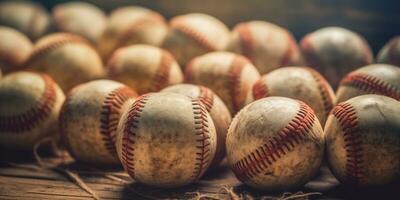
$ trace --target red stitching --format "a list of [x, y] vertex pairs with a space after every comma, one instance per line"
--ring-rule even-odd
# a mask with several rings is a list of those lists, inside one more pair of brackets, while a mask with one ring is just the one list
[[203, 173], [207, 169], [207, 165], [210, 161], [211, 156], [210, 141], [210, 136], [208, 120], [207, 115], [207, 110], [204, 104], [202, 104], [200, 99], [192, 99], [192, 103], [196, 136], [200, 137], [195, 141], [199, 144], [195, 146], [200, 151], [196, 153], [196, 161], [192, 177], [197, 180]]
[[214, 96], [212, 92], [208, 88], [201, 86], [199, 86], [200, 90], [200, 94], [199, 97], [200, 101], [204, 104], [208, 112], [209, 111], [212, 109], [214, 101]]
[[193, 70], [195, 69], [192, 69], [196, 66], [195, 65], [196, 60], [200, 57], [198, 57], [193, 59], [186, 65], [184, 77], [184, 82], [187, 83], [192, 83], [193, 81]]
[[180, 17], [178, 17], [173, 19], [172, 20], [170, 24], [171, 24], [171, 28], [172, 28], [182, 33], [193, 40], [201, 46], [205, 48], [205, 50], [209, 52], [218, 50], [218, 48], [201, 33], [189, 26], [185, 22], [184, 18]]
[[135, 177], [134, 151], [135, 140], [131, 138], [136, 137], [136, 131], [139, 125], [139, 120], [142, 112], [146, 104], [149, 99], [149, 95], [143, 95], [138, 97], [131, 107], [128, 113], [127, 118], [124, 125], [123, 132], [122, 143], [121, 158], [121, 162], [129, 175], [133, 178]]
[[363, 155], [363, 149], [361, 145], [362, 144], [361, 135], [358, 123], [358, 119], [357, 114], [355, 108], [351, 104], [347, 103], [341, 103], [335, 107], [332, 112], [333, 114], [339, 122], [342, 129], [345, 146], [346, 154], [346, 175], [351, 183], [359, 183], [364, 175], [364, 160], [362, 159]]
[[71, 43], [82, 43], [86, 44], [90, 47], [91, 47], [87, 42], [87, 41], [79, 36], [77, 36], [70, 34], [61, 33], [55, 38], [51, 38], [54, 40], [49, 40], [48, 43], [42, 46], [36, 47], [27, 60], [25, 66], [26, 67], [35, 62], [41, 57], [45, 55], [50, 52], [50, 51], [58, 48], [66, 44]]
[[122, 33], [117, 42], [115, 48], [117, 48], [125, 45], [125, 42], [134, 34], [139, 31], [145, 26], [150, 23], [166, 25], [164, 19], [160, 14], [153, 12], [150, 13], [144, 16], [140, 19], [135, 21], [129, 25], [128, 25], [126, 30]]
[[115, 143], [116, 139], [116, 131], [120, 115], [122, 111], [122, 107], [126, 101], [132, 97], [137, 96], [135, 92], [126, 86], [122, 86], [112, 91], [106, 96], [102, 106], [102, 109], [100, 113], [100, 131], [104, 145], [111, 155], [116, 155]]
[[21, 133], [32, 129], [41, 122], [47, 119], [52, 112], [52, 110], [56, 101], [56, 94], [55, 83], [48, 75], [42, 74], [37, 74], [42, 77], [45, 87], [44, 91], [41, 97], [34, 106], [25, 112], [17, 115], [7, 116], [0, 116], [0, 132], [5, 133], [3, 132], [8, 132]]
[[232, 101], [232, 107], [234, 112], [236, 112], [240, 109], [239, 106], [238, 98], [240, 95], [241, 80], [240, 82], [241, 73], [245, 65], [250, 63], [250, 61], [246, 58], [242, 56], [237, 55], [233, 60], [230, 66], [228, 73], [228, 77], [230, 82], [230, 86], [229, 91]]
[[247, 57], [247, 58], [252, 59], [252, 54], [254, 41], [253, 40], [250, 28], [248, 24], [244, 23], [240, 23], [234, 30], [238, 32], [240, 39], [240, 45], [242, 50], [242, 54]]
[[269, 95], [268, 87], [264, 83], [266, 78], [265, 76], [256, 81], [252, 88], [253, 97], [255, 100], [260, 99], [264, 97], [270, 96]]
[[162, 51], [162, 53], [160, 63], [156, 74], [152, 82], [152, 87], [151, 87], [154, 92], [156, 92], [167, 86], [167, 85], [169, 81], [169, 77], [172, 65], [175, 61], [171, 54], [170, 53], [166, 51]]
[[383, 95], [391, 97], [395, 99], [400, 100], [400, 89], [399, 89], [392, 85], [371, 75], [360, 73], [354, 72], [352, 73], [351, 73], [342, 80], [341, 85], [343, 85], [353, 87], [365, 92], [368, 93]]
[[304, 103], [299, 100], [300, 108], [297, 114], [291, 121], [288, 125], [280, 130], [276, 136], [269, 138], [267, 138], [265, 143], [254, 151], [245, 157], [234, 164], [233, 163], [232, 169], [237, 177], [242, 181], [247, 181], [251, 179], [255, 176], [261, 173], [275, 162], [276, 162], [283, 156], [294, 149], [294, 147], [300, 143], [312, 128], [315, 121], [316, 117], [314, 113], [311, 108]]
[[303, 67], [308, 71], [309, 71], [312, 76], [317, 83], [320, 94], [320, 95], [322, 98], [324, 108], [325, 112], [325, 115], [329, 114], [333, 107], [333, 98], [330, 93], [329, 90], [329, 86], [328, 82], [324, 79], [324, 77], [315, 70], [311, 68], [307, 67]]

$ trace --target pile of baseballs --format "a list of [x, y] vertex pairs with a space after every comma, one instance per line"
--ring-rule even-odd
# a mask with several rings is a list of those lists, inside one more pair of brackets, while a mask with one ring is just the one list
[[55, 139], [79, 162], [100, 166], [122, 165], [128, 174], [137, 182], [156, 187], [179, 187], [195, 182], [208, 170], [219, 167], [226, 156], [229, 167], [239, 180], [252, 187], [265, 190], [284, 190], [302, 186], [313, 178], [325, 159], [333, 173], [340, 182], [353, 186], [380, 186], [397, 182], [400, 178], [400, 39], [396, 37], [381, 49], [376, 60], [379, 64], [373, 64], [373, 56], [369, 45], [361, 35], [346, 29], [337, 27], [323, 28], [305, 36], [298, 45], [294, 37], [286, 28], [264, 21], [251, 21], [238, 24], [230, 32], [227, 26], [219, 20], [206, 14], [194, 13], [177, 16], [167, 21], [161, 14], [146, 8], [131, 6], [115, 9], [108, 15], [92, 4], [75, 2], [56, 5], [50, 14], [38, 4], [20, 1], [0, 2], [0, 68], [3, 76], [0, 80], [0, 146], [9, 150], [31, 150], [35, 144], [48, 137]]

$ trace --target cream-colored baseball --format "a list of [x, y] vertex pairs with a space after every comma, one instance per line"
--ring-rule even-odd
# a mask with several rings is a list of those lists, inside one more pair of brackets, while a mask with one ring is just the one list
[[346, 29], [338, 27], [327, 27], [318, 30], [307, 35], [302, 39], [300, 45], [306, 65], [314, 68], [327, 78], [328, 82], [336, 89], [340, 80], [349, 72], [357, 68], [371, 63], [373, 59], [372, 52], [367, 42], [361, 35]]
[[388, 96], [398, 100], [400, 100], [400, 68], [396, 66], [385, 64], [373, 64], [358, 69], [350, 73], [342, 80], [337, 92], [337, 98], [336, 103], [342, 102], [354, 97], [366, 94], [375, 94]]
[[73, 33], [81, 36], [87, 39], [94, 44], [101, 35], [105, 28], [107, 23], [107, 19], [105, 13], [100, 9], [94, 5], [89, 3], [83, 2], [69, 2], [57, 5], [52, 9], [52, 14], [54, 21], [55, 25], [59, 31]]
[[299, 49], [296, 41], [290, 32], [284, 28], [268, 22], [262, 21], [251, 21], [240, 23], [235, 26], [231, 34], [231, 38], [225, 50], [244, 55], [251, 60], [261, 74], [265, 74], [279, 67], [293, 65], [297, 65], [301, 64], [301, 58]]
[[228, 163], [238, 179], [249, 186], [260, 189], [273, 190], [285, 190], [301, 186], [311, 179], [318, 171], [324, 155], [324, 137], [322, 128], [312, 109], [303, 102], [283, 97], [268, 97], [256, 101], [243, 108], [235, 117], [230, 125], [227, 137], [226, 144]]
[[183, 75], [181, 69], [178, 64], [170, 53], [162, 49], [148, 45], [131, 45], [133, 46], [124, 47], [117, 50], [110, 59], [107, 66], [108, 76], [110, 78], [124, 83], [132, 88], [140, 94], [151, 92], [157, 92], [167, 86], [183, 82]]
[[377, 62], [382, 63], [391, 64], [400, 67], [400, 36], [398, 36], [393, 38], [386, 44], [385, 44], [379, 52], [377, 58]]
[[35, 44], [34, 49], [27, 61], [25, 65], [29, 69], [45, 72], [52, 76], [64, 91], [67, 91], [78, 84], [103, 77], [105, 73], [101, 59], [95, 50], [81, 37], [76, 35], [64, 33], [55, 33], [42, 38]]
[[133, 90], [121, 83], [109, 80], [96, 80], [76, 86], [68, 94], [65, 102], [62, 108], [60, 118], [60, 129], [62, 140], [73, 157], [77, 160], [81, 162], [93, 164], [119, 164], [115, 146], [117, 125], [122, 112], [128, 108], [129, 102], [133, 102], [137, 95]]
[[194, 58], [188, 65], [185, 71], [185, 80], [186, 82], [205, 86], [209, 88], [217, 94], [224, 102], [230, 111], [232, 115], [239, 111], [246, 103], [251, 96], [252, 85], [260, 78], [260, 76], [257, 70], [248, 59], [240, 55], [228, 52], [213, 52]]
[[272, 96], [281, 96], [300, 100], [304, 102], [313, 109], [321, 124], [323, 126], [329, 113], [333, 107], [335, 95], [331, 87], [324, 78], [316, 71], [307, 67], [282, 67], [262, 76], [253, 86], [252, 91], [252, 99], [256, 100], [262, 98]]
[[163, 16], [156, 12], [145, 8], [133, 6], [129, 6], [125, 7], [121, 7], [111, 12], [105, 31], [97, 42], [97, 47], [100, 54], [104, 60], [107, 60], [117, 48], [134, 44], [148, 44], [154, 46], [160, 46], [168, 31], [168, 27]]
[[221, 50], [225, 47], [229, 39], [229, 31], [225, 24], [213, 17], [205, 14], [197, 13], [193, 13], [179, 16], [177, 16], [171, 19], [170, 24], [170, 29], [163, 43], [163, 47], [172, 53], [183, 69], [187, 63], [196, 56], [199, 56], [209, 52]]
[[24, 35], [18, 31], [14, 29], [8, 27], [0, 26], [0, 69], [5, 73], [18, 70], [21, 66], [26, 60], [29, 56], [33, 48], [31, 41]]
[[10, 73], [0, 80], [0, 146], [11, 149], [24, 150], [33, 150], [34, 145], [43, 138], [50, 137], [59, 138], [57, 131], [57, 121], [60, 109], [65, 98], [62, 91], [49, 75], [31, 72], [21, 72]]
[[218, 166], [225, 156], [226, 155], [225, 146], [226, 136], [231, 120], [231, 115], [228, 109], [221, 99], [212, 91], [208, 88], [201, 86], [189, 84], [178, 84], [165, 88], [160, 92], [168, 92], [182, 94], [186, 95], [190, 97], [199, 99], [204, 104], [212, 119], [214, 123], [217, 135], [217, 143], [216, 152], [213, 160], [210, 165], [210, 168], [214, 168]]
[[141, 183], [152, 186], [168, 188], [177, 187], [189, 184], [200, 178], [207, 169], [213, 159], [216, 149], [217, 137], [213, 121], [208, 113], [205, 105], [198, 99], [191, 98], [185, 95], [172, 93], [149, 93], [139, 97], [129, 108], [124, 111], [118, 126], [117, 152], [122, 163], [125, 169], [132, 178]]
[[348, 100], [339, 104], [333, 109], [325, 127], [326, 141], [326, 157], [331, 170], [336, 177], [341, 182], [353, 186], [378, 186], [393, 183], [400, 180], [400, 102], [394, 99], [385, 96], [375, 95], [362, 95]]
[[19, 31], [23, 33], [31, 39], [35, 40], [42, 36], [48, 32], [51, 24], [51, 20], [50, 16], [46, 10], [40, 5], [36, 3], [27, 1], [5, 1], [0, 4], [0, 24], [14, 28]]

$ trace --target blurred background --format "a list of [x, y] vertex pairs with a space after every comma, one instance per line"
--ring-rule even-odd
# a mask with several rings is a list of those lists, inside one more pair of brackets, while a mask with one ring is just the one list
[[[400, 1], [396, 0], [292, 0], [196, 0], [81, 0], [95, 4], [107, 12], [115, 8], [126, 5], [137, 5], [146, 7], [159, 12], [169, 19], [173, 16], [193, 12], [200, 12], [212, 15], [218, 18], [224, 22], [231, 28], [239, 22], [251, 20], [263, 20], [271, 22], [287, 28], [293, 33], [298, 40], [306, 34], [322, 27], [329, 26], [341, 26], [357, 32], [363, 35], [368, 41], [376, 54], [383, 45], [392, 37], [400, 34]], [[50, 9], [55, 5], [64, 2], [68, 2], [65, 0], [49, 0], [41, 1], [35, 0]]]

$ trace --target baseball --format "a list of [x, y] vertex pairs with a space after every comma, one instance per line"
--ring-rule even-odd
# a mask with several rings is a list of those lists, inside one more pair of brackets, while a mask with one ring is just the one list
[[21, 72], [10, 73], [0, 80], [0, 146], [11, 149], [24, 150], [32, 150], [36, 143], [43, 138], [48, 136], [58, 138], [57, 131], [57, 121], [60, 109], [65, 98], [62, 91], [49, 75], [30, 72]]
[[96, 80], [76, 86], [68, 94], [65, 102], [62, 108], [60, 118], [60, 131], [62, 139], [72, 156], [78, 161], [87, 163], [104, 164], [120, 164], [117, 156], [115, 147], [116, 131], [119, 119], [122, 112], [131, 101], [137, 96], [135, 92], [123, 84], [109, 80]]
[[63, 33], [55, 33], [41, 38], [35, 45], [32, 53], [25, 64], [27, 68], [47, 73], [52, 76], [64, 91], [67, 91], [76, 85], [85, 82], [102, 77], [105, 75], [101, 59], [97, 53], [84, 39], [79, 36]]
[[225, 50], [244, 55], [251, 60], [261, 74], [265, 74], [279, 67], [293, 65], [297, 65], [301, 64], [300, 52], [296, 41], [290, 32], [287, 30], [274, 24], [263, 21], [242, 22], [235, 26], [231, 34], [231, 38]]
[[52, 13], [53, 18], [57, 29], [63, 32], [68, 32], [79, 35], [87, 39], [94, 44], [101, 35], [106, 27], [107, 19], [104, 12], [100, 9], [94, 5], [89, 3], [83, 2], [66, 2], [68, 3], [59, 4], [53, 8]]
[[194, 85], [190, 84], [176, 84], [178, 85], [171, 86], [164, 89], [160, 92], [168, 92], [182, 94], [186, 95], [193, 98], [198, 98], [204, 104], [212, 119], [214, 123], [217, 135], [217, 143], [216, 152], [213, 160], [210, 165], [210, 168], [214, 168], [220, 164], [226, 154], [225, 147], [226, 136], [231, 120], [231, 116], [229, 110], [219, 97], [211, 90], [203, 86]]
[[374, 95], [362, 95], [341, 103], [336, 106], [332, 111], [325, 126], [326, 142], [326, 154], [327, 160], [332, 172], [340, 182], [353, 186], [377, 186], [391, 183], [400, 180], [400, 102], [386, 96]]
[[183, 82], [183, 75], [181, 69], [178, 64], [170, 53], [159, 48], [148, 45], [131, 45], [133, 46], [124, 47], [117, 50], [110, 59], [107, 66], [108, 76], [110, 78], [124, 83], [132, 88], [140, 94], [151, 92], [156, 92], [167, 86]]
[[31, 42], [26, 36], [14, 29], [2, 26], [0, 26], [0, 69], [5, 73], [17, 70], [26, 60], [29, 56], [33, 48], [33, 46]]
[[320, 29], [305, 36], [301, 41], [300, 45], [306, 65], [315, 68], [324, 75], [334, 88], [336, 89], [342, 77], [351, 71], [359, 67], [367, 65], [371, 63], [373, 58], [372, 52], [366, 40], [360, 35], [344, 28], [336, 27], [329, 27]]
[[163, 47], [172, 53], [177, 60], [179, 64], [183, 67], [193, 58], [209, 52], [221, 50], [225, 47], [229, 39], [229, 31], [225, 24], [213, 17], [205, 14], [194, 13], [178, 16], [171, 19], [170, 24], [170, 29], [163, 44]]
[[231, 113], [233, 115], [243, 107], [246, 103], [247, 99], [249, 99], [251, 95], [251, 90], [253, 85], [260, 77], [259, 73], [249, 60], [242, 56], [233, 53], [225, 52], [213, 52], [194, 58], [188, 65], [185, 71], [185, 80], [186, 82], [205, 86], [209, 88], [213, 91], [224, 101]]
[[0, 3], [0, 25], [3, 25], [11, 27], [27, 35], [30, 39], [35, 40], [47, 33], [49, 29], [51, 24], [51, 20], [50, 16], [45, 9], [40, 5], [32, 2], [24, 1], [5, 1]]
[[293, 188], [303, 185], [311, 179], [319, 169], [324, 155], [324, 137], [322, 128], [312, 109], [303, 102], [283, 97], [268, 97], [256, 101], [243, 108], [235, 117], [230, 125], [226, 141], [226, 146], [228, 162], [232, 170], [238, 179], [248, 185], [257, 189], [276, 190], [281, 190]]
[[117, 148], [119, 157], [125, 169], [132, 178], [141, 183], [152, 186], [169, 188], [182, 186], [193, 182], [200, 178], [208, 167], [213, 159], [216, 149], [216, 133], [213, 121], [207, 111], [205, 106], [200, 99], [194, 99], [182, 94], [168, 93], [150, 93], [141, 96], [127, 109], [123, 113], [120, 121], [118, 125], [118, 131]]
[[101, 56], [106, 61], [117, 48], [134, 44], [148, 44], [154, 46], [160, 46], [168, 31], [168, 27], [163, 16], [156, 12], [145, 8], [132, 6], [117, 8], [110, 15], [107, 26], [97, 43], [97, 47]]
[[390, 64], [395, 65], [400, 67], [400, 36], [397, 36], [390, 40], [379, 52], [377, 58], [377, 62], [382, 63]]
[[388, 96], [398, 100], [400, 100], [400, 68], [398, 67], [386, 64], [373, 64], [358, 69], [350, 73], [342, 80], [337, 92], [337, 103], [342, 102], [354, 97], [366, 94], [375, 94]]
[[262, 98], [272, 96], [281, 96], [300, 100], [304, 102], [313, 109], [321, 124], [324, 125], [327, 117], [333, 106], [334, 100], [334, 93], [331, 87], [324, 78], [316, 71], [307, 67], [282, 67], [262, 76], [253, 86], [252, 91], [252, 98], [256, 100]]

